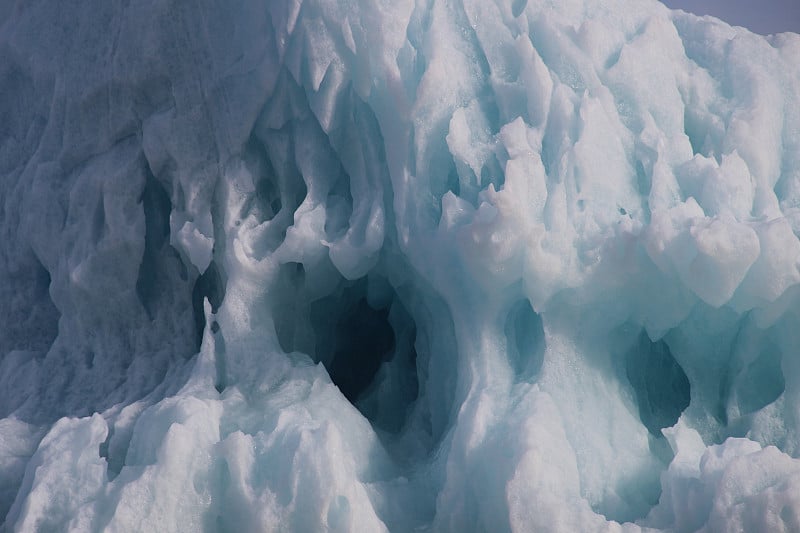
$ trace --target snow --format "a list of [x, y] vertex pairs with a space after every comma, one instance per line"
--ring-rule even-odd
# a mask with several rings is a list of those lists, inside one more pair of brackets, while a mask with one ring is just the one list
[[0, 312], [0, 518], [9, 531], [800, 531], [800, 214], [800, 35], [785, 33], [767, 37], [667, 8], [655, 0], [259, 1], [199, 3], [140, 0], [17, 4], [0, 9]]

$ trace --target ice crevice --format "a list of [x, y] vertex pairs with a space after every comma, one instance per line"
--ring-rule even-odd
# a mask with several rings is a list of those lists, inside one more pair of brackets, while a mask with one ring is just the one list
[[19, 6], [0, 21], [0, 101], [0, 311], [7, 326], [0, 328], [0, 518], [8, 531], [797, 531], [800, 518], [800, 332], [800, 38], [795, 33], [764, 37], [641, 0], [364, 2], [286, 0], [188, 5], [172, 0]]

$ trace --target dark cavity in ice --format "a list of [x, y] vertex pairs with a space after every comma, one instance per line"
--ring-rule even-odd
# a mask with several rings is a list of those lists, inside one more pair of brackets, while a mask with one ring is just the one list
[[419, 386], [417, 369], [416, 336], [416, 324], [401, 302], [393, 287], [382, 276], [372, 273], [355, 281], [341, 280], [334, 289], [321, 298], [309, 294], [303, 265], [291, 262], [282, 268], [282, 297], [277, 304], [275, 321], [279, 342], [285, 352], [300, 351], [309, 354], [313, 361], [324, 365], [332, 381], [346, 398], [375, 426], [390, 432], [400, 431], [418, 394]]
[[641, 421], [654, 436], [661, 436], [661, 429], [673, 426], [690, 402], [690, 383], [685, 373], [673, 356], [667, 344], [662, 340], [654, 342], [643, 332], [626, 357], [626, 373], [635, 393]]
[[194, 285], [192, 292], [192, 304], [195, 323], [196, 339], [196, 351], [199, 351], [206, 324], [204, 308], [204, 300], [208, 298], [213, 314], [217, 312], [225, 296], [225, 285], [221, 274], [215, 262], [212, 260], [205, 272], [198, 277]]

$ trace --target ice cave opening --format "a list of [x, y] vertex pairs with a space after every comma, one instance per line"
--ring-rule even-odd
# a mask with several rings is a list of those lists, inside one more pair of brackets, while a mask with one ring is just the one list
[[417, 331], [416, 324], [393, 288], [384, 277], [374, 272], [353, 281], [342, 278], [329, 294], [315, 298], [302, 297], [305, 272], [302, 263], [283, 264], [284, 286], [296, 291], [287, 299], [282, 300], [278, 307], [289, 306], [295, 309], [276, 309], [276, 334], [284, 352], [300, 351], [310, 356], [314, 362], [323, 364], [332, 381], [346, 398], [377, 428], [394, 434], [402, 429], [419, 392], [416, 343]]

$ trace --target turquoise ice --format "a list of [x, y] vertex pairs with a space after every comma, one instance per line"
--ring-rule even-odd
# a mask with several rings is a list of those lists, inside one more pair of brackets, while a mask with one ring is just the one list
[[789, 33], [762, 37], [713, 19], [670, 11], [654, 0], [203, 0], [0, 2], [0, 447], [0, 514], [8, 531], [298, 531], [800, 531], [800, 36]]

